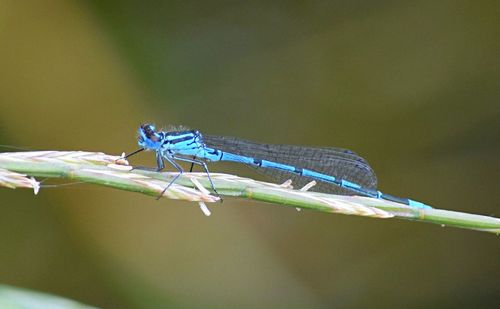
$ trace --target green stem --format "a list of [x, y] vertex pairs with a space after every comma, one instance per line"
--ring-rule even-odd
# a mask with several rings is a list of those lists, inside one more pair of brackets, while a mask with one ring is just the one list
[[[356, 196], [344, 196], [297, 190], [293, 190], [286, 186], [267, 183], [225, 174], [210, 173], [219, 194], [226, 196], [245, 198], [293, 207], [332, 213], [336, 213], [383, 218], [397, 218], [500, 234], [500, 219], [492, 217], [437, 209], [419, 209], [383, 200]], [[66, 152], [49, 151], [41, 152], [0, 153], [0, 169], [19, 173], [9, 180], [2, 183], [2, 176], [0, 172], [0, 185], [11, 187], [26, 187], [26, 181], [18, 183], [18, 179], [26, 176], [62, 178], [96, 184], [155, 196], [159, 196], [176, 174], [134, 170], [128, 166], [126, 161], [117, 156], [86, 152]], [[164, 197], [199, 202], [215, 202], [220, 199], [208, 191], [211, 187], [205, 173], [184, 173], [182, 177], [166, 191]], [[115, 165], [116, 161], [123, 165]]]

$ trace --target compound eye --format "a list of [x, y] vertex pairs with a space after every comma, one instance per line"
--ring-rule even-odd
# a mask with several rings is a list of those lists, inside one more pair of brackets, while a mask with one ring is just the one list
[[159, 141], [159, 139], [155, 131], [153, 126], [148, 124], [143, 124], [145, 125], [141, 125], [141, 129], [143, 132], [146, 138], [153, 141]]

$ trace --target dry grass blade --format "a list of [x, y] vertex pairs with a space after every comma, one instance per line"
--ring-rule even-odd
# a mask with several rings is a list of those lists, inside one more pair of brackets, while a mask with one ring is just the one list
[[0, 186], [2, 186], [14, 189], [17, 188], [31, 188], [34, 190], [34, 194], [38, 193], [40, 187], [40, 183], [33, 178], [26, 175], [14, 172], [0, 168]]
[[[308, 184], [300, 190], [293, 190], [289, 181], [281, 185], [268, 183], [226, 174], [211, 173], [212, 180], [220, 195], [251, 199], [297, 208], [333, 213], [381, 218], [396, 218], [423, 222], [500, 234], [500, 219], [492, 217], [437, 209], [421, 209], [384, 200], [357, 196], [341, 196], [307, 191], [315, 182]], [[58, 177], [101, 185], [145, 194], [158, 197], [177, 174], [134, 170], [122, 156], [113, 156], [102, 153], [74, 151], [38, 151], [36, 152], [22, 152], [0, 153], [0, 185], [8, 187], [25, 187], [32, 188], [37, 192], [39, 183], [25, 175], [36, 177]], [[204, 203], [220, 201], [219, 197], [211, 194], [211, 187], [206, 173], [185, 173], [162, 195], [167, 198], [198, 202], [205, 215], [211, 214]]]

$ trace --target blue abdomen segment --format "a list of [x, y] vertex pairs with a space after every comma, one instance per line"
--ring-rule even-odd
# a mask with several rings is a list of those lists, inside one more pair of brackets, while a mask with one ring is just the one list
[[333, 176], [320, 173], [311, 170], [266, 160], [262, 160], [211, 149], [206, 149], [205, 154], [205, 159], [212, 161], [228, 161], [247, 164], [256, 167], [280, 170], [304, 177], [333, 184], [348, 190], [358, 195], [382, 199], [406, 205], [417, 208], [431, 208], [431, 207], [423, 203], [405, 198], [401, 198], [386, 194], [376, 190], [364, 188], [357, 184], [343, 179], [339, 179]]

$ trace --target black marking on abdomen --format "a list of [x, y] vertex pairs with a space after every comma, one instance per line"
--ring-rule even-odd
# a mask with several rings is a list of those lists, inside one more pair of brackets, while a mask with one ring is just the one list
[[296, 173], [300, 175], [303, 175], [303, 170], [304, 169], [300, 168], [295, 167], [294, 169], [294, 173]]
[[171, 140], [172, 145], [173, 144], [176, 144], [182, 142], [190, 140], [191, 140], [195, 141], [194, 140], [193, 136], [186, 136], [184, 137]]
[[255, 164], [259, 166], [263, 165], [262, 164], [262, 160], [258, 159], [254, 159], [253, 162]]
[[387, 194], [382, 193], [381, 196], [382, 199], [384, 199], [398, 203], [409, 205], [410, 204], [408, 199], [406, 198], [401, 198], [397, 197]]

